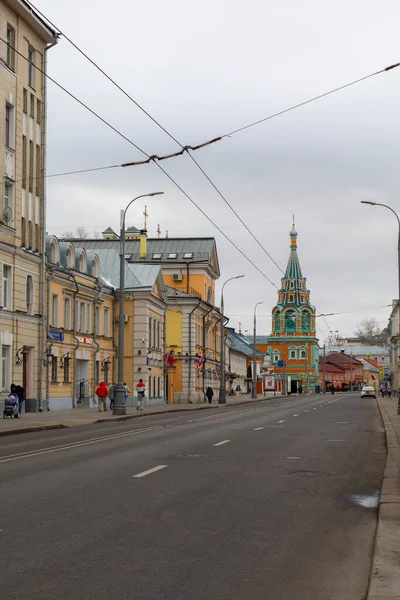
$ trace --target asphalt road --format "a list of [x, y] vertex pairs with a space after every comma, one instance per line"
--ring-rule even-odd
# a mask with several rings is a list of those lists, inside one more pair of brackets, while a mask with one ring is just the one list
[[274, 400], [204, 413], [157, 416], [135, 421], [23, 435], [0, 439], [0, 498], [1, 598], [22, 600], [107, 599], [176, 600], [362, 600], [366, 594], [378, 510], [359, 505], [360, 499], [368, 501], [380, 485], [386, 454], [383, 429], [374, 400], [353, 394]]

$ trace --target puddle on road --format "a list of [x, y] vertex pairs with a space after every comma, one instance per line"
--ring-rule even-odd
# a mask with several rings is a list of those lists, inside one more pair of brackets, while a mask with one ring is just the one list
[[370, 494], [356, 494], [352, 493], [348, 494], [345, 494], [345, 498], [352, 503], [363, 508], [372, 508], [374, 509], [378, 507], [380, 499], [380, 490], [376, 490], [376, 491]]

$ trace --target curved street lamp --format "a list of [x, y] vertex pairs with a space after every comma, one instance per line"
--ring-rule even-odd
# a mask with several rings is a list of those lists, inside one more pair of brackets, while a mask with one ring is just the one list
[[251, 398], [256, 400], [257, 396], [257, 370], [256, 355], [257, 351], [256, 346], [256, 310], [258, 305], [263, 304], [263, 302], [257, 302], [254, 308], [253, 334], [253, 358], [252, 381], [252, 387]]
[[120, 298], [119, 299], [119, 311], [118, 326], [119, 330], [118, 349], [118, 382], [115, 387], [115, 400], [113, 406], [113, 415], [126, 415], [124, 373], [124, 301], [125, 265], [125, 220], [127, 211], [131, 204], [137, 200], [144, 197], [151, 197], [164, 194], [164, 192], [152, 192], [154, 193], [143, 194], [136, 197], [129, 202], [124, 211], [121, 220], [120, 243], [120, 266], [119, 289]]
[[221, 329], [220, 363], [220, 381], [219, 400], [219, 404], [226, 404], [225, 376], [225, 350], [224, 327], [224, 298], [223, 294], [225, 285], [230, 281], [241, 278], [245, 277], [245, 275], [241, 275], [232, 277], [225, 281], [222, 287], [221, 294], [221, 324], [220, 331]]
[[361, 203], [366, 204], [373, 206], [381, 206], [386, 208], [392, 212], [395, 216], [397, 220], [398, 224], [398, 243], [397, 247], [398, 253], [398, 297], [397, 302], [400, 302], [400, 220], [399, 216], [396, 211], [386, 204], [362, 200], [364, 201], [360, 201]]

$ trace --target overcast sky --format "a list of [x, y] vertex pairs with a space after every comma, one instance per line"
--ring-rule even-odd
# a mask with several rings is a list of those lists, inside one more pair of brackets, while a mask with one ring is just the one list
[[[193, 145], [230, 131], [336, 87], [379, 70], [399, 60], [398, 31], [400, 4], [395, 0], [207, 0], [195, 3], [182, 0], [139, 2], [116, 0], [111, 3], [100, 0], [36, 1], [36, 5], [182, 143]], [[387, 209], [360, 205], [360, 200], [376, 200], [400, 210], [399, 161], [399, 115], [400, 67], [235, 135], [194, 154], [198, 161], [282, 269], [286, 269], [292, 213], [296, 214], [300, 262], [318, 311], [343, 313], [318, 322], [326, 336], [331, 329], [350, 336], [362, 318], [375, 316], [383, 328], [387, 323], [392, 299], [397, 295], [397, 222]], [[251, 330], [254, 303], [264, 301], [258, 309], [259, 333], [270, 333], [270, 310], [276, 302], [276, 289], [242, 257], [154, 165], [144, 166], [56, 178], [48, 181], [48, 231], [58, 234], [82, 224], [90, 231], [118, 228], [119, 212], [131, 198], [142, 193], [163, 190], [166, 195], [147, 200], [150, 235], [156, 235], [157, 224], [171, 236], [216, 236], [221, 270], [221, 281], [241, 273], [247, 277], [225, 287], [225, 308], [233, 326]], [[49, 82], [48, 174], [109, 165], [144, 158], [138, 151]], [[64, 38], [49, 53], [49, 74], [93, 108], [149, 154], [170, 153], [180, 148], [84, 59]], [[164, 168], [222, 229], [277, 286], [282, 276], [186, 155], [163, 163]], [[130, 209], [128, 224], [142, 225], [144, 202], [140, 201]]]

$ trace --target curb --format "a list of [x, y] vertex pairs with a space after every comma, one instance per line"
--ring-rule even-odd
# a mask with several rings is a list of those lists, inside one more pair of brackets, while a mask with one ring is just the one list
[[367, 600], [393, 600], [400, 599], [400, 568], [398, 559], [400, 532], [400, 445], [390, 417], [383, 402], [376, 400], [386, 433], [387, 459], [382, 484], [378, 516], [378, 521], [375, 540]]
[[8, 436], [17, 434], [28, 433], [38, 431], [61, 429], [69, 428], [69, 426], [61, 423], [59, 424], [52, 424], [40, 426], [35, 426], [29, 427], [13, 430], [0, 431], [0, 437]]

